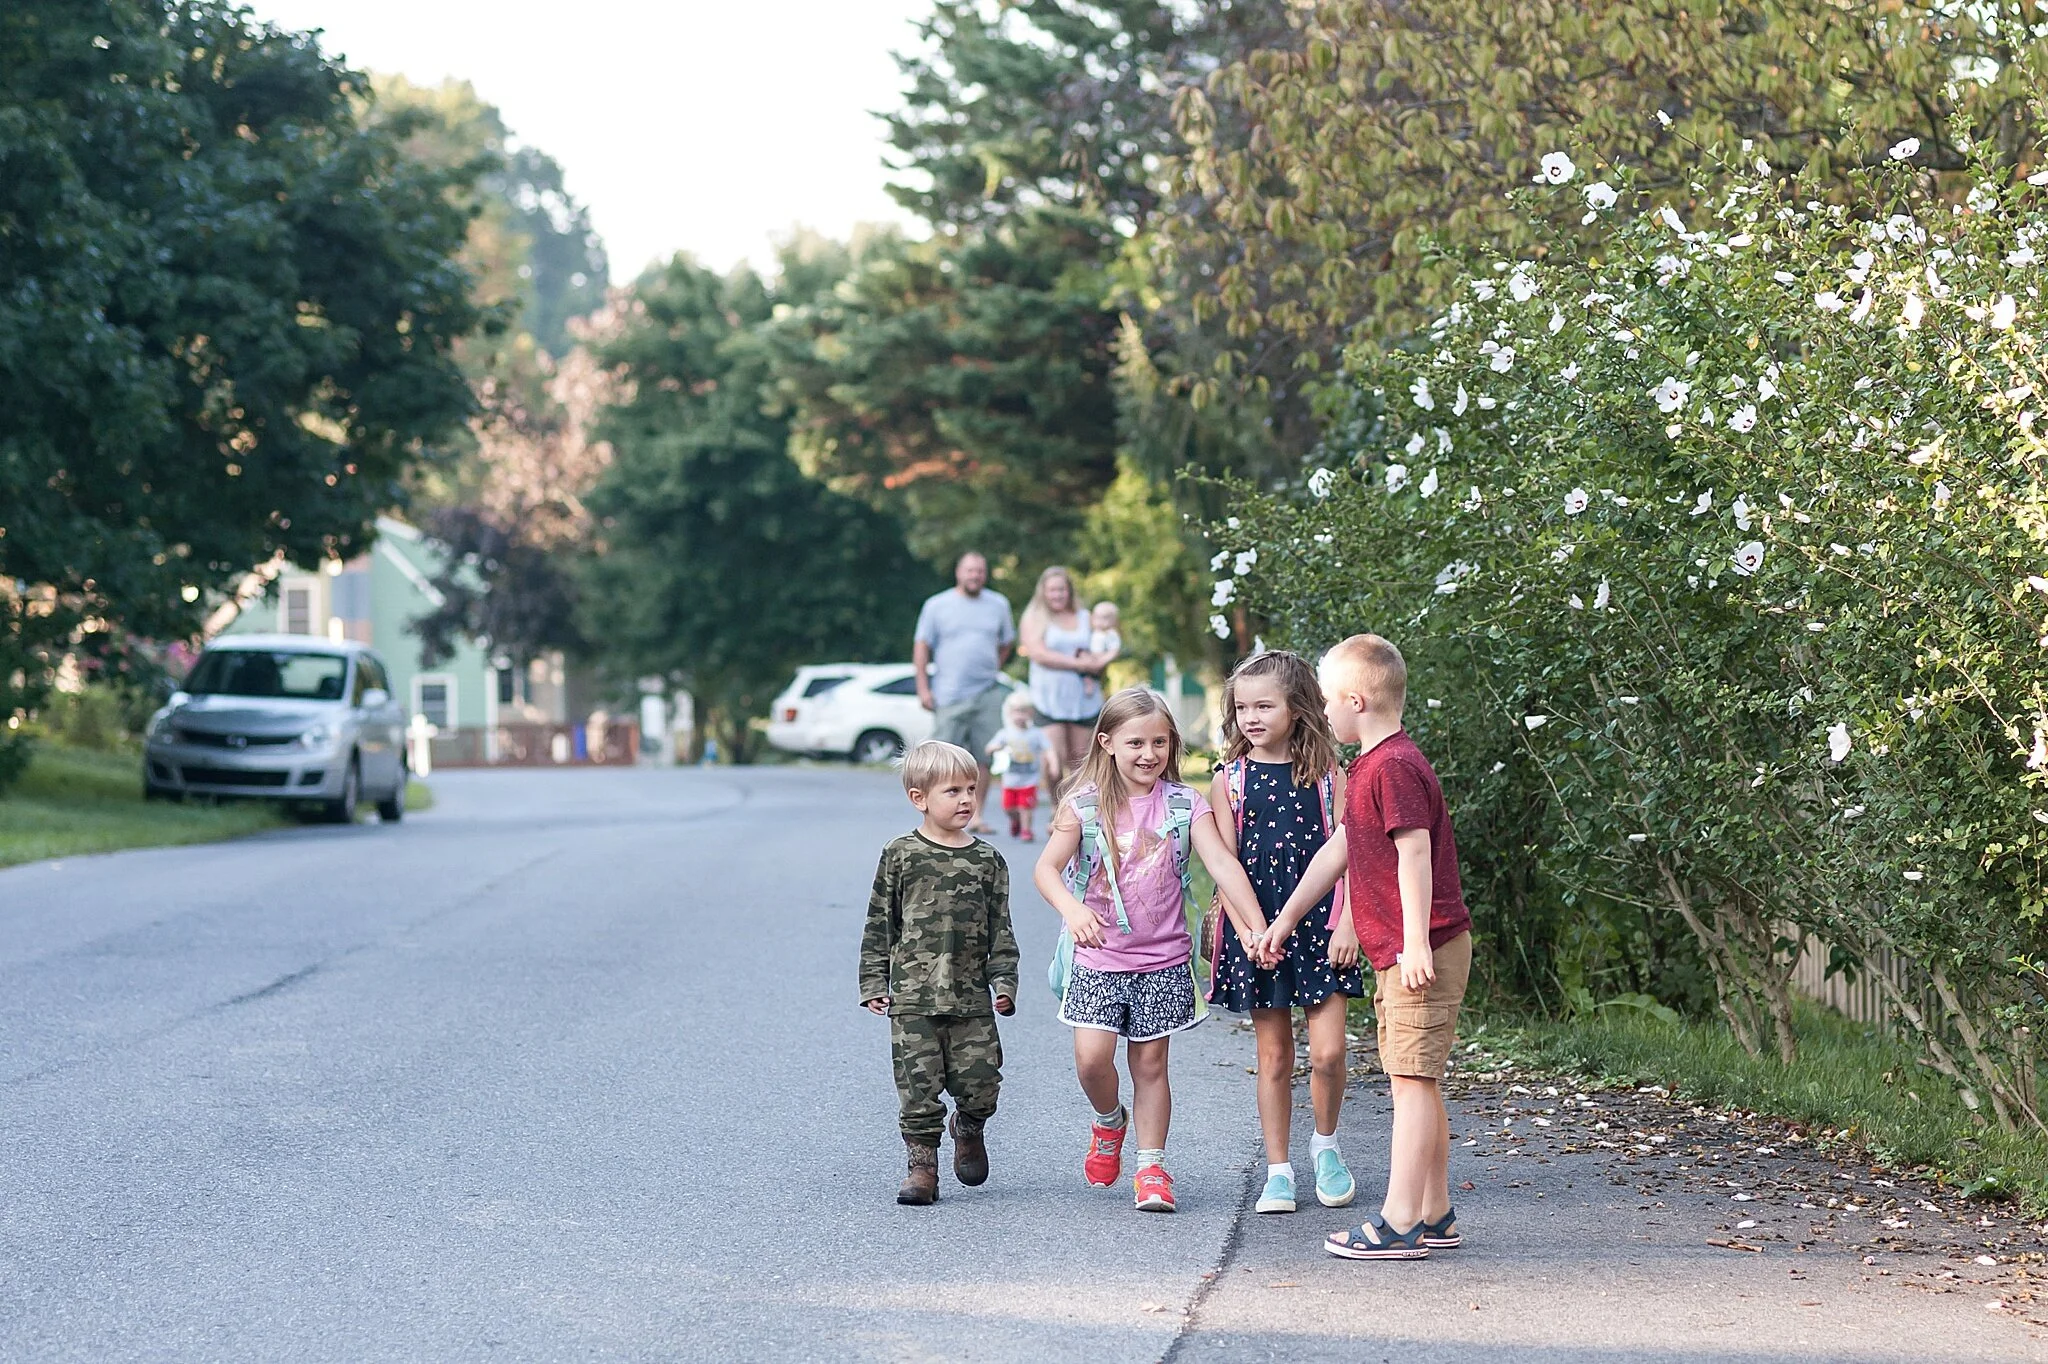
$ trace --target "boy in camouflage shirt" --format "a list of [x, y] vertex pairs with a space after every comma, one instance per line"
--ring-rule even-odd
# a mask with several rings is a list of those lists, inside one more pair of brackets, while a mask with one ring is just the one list
[[954, 1096], [955, 1175], [963, 1185], [978, 1186], [989, 1176], [983, 1127], [996, 1108], [1003, 1056], [993, 1014], [1013, 1014], [1019, 958], [1010, 923], [1008, 867], [996, 849], [964, 832], [977, 812], [978, 762], [965, 748], [929, 740], [906, 755], [902, 775], [910, 801], [924, 817], [920, 827], [886, 845], [877, 868], [861, 950], [859, 993], [864, 1007], [890, 1018], [893, 1065], [900, 1103], [899, 1125], [908, 1151], [908, 1173], [898, 1193], [898, 1203], [927, 1206], [937, 1198], [937, 1151], [946, 1114], [941, 1092]]

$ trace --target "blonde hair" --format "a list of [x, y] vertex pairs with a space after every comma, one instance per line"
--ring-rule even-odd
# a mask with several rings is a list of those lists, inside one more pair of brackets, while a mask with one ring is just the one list
[[1101, 742], [1134, 721], [1156, 715], [1164, 719], [1171, 740], [1160, 780], [1179, 784], [1182, 741], [1174, 716], [1162, 697], [1143, 687], [1130, 687], [1113, 694], [1104, 704], [1091, 734], [1088, 755], [1067, 787], [1069, 793], [1091, 786], [1096, 790], [1097, 818], [1106, 832], [1105, 847], [1112, 876], [1118, 872], [1115, 829], [1129, 802], [1129, 793], [1112, 751]]
[[1256, 654], [1242, 663], [1225, 682], [1222, 698], [1223, 759], [1229, 762], [1249, 755], [1252, 745], [1239, 730], [1234, 716], [1238, 682], [1254, 678], [1271, 678], [1281, 686], [1292, 723], [1287, 744], [1293, 767], [1292, 777], [1296, 786], [1305, 787], [1318, 781], [1337, 766], [1337, 746], [1323, 708], [1324, 697], [1314, 669], [1299, 655], [1282, 649]]
[[1010, 693], [1002, 702], [1002, 713], [1006, 716], [1022, 714], [1028, 717], [1033, 715], [1034, 707], [1029, 694], [1021, 689]]
[[928, 740], [915, 745], [904, 757], [900, 771], [905, 791], [931, 792], [940, 780], [950, 777], [964, 776], [978, 780], [979, 765], [974, 757], [964, 748], [946, 741]]
[[1343, 640], [1324, 655], [1321, 666], [1323, 677], [1345, 684], [1363, 697], [1370, 709], [1398, 717], [1404, 711], [1407, 685], [1407, 668], [1399, 651], [1389, 640], [1365, 632]]
[[1069, 610], [1086, 617], [1089, 611], [1081, 604], [1079, 590], [1070, 571], [1064, 566], [1055, 564], [1045, 568], [1038, 577], [1033, 593], [1022, 614], [1019, 624], [1020, 631], [1043, 623], [1052, 613], [1046, 599], [1046, 589], [1053, 579], [1058, 578], [1067, 584], [1069, 596]]

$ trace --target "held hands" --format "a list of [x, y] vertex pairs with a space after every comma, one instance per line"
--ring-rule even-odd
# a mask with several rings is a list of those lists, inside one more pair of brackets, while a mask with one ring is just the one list
[[864, 1007], [874, 1014], [886, 1016], [892, 1003], [891, 996], [880, 996], [864, 1002]]
[[1401, 982], [1404, 989], [1418, 992], [1424, 990], [1436, 977], [1433, 961], [1433, 951], [1425, 938], [1418, 944], [1412, 943], [1404, 947], [1398, 961]]

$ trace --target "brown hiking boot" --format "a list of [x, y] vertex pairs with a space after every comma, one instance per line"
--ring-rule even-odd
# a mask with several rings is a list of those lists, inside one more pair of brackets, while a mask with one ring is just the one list
[[897, 1195], [898, 1204], [918, 1206], [930, 1205], [936, 1201], [938, 1192], [938, 1163], [936, 1147], [905, 1139], [909, 1162], [907, 1173]]
[[983, 1184], [989, 1176], [989, 1165], [982, 1124], [974, 1122], [963, 1124], [957, 1111], [951, 1118], [949, 1124], [955, 1147], [954, 1166], [956, 1177], [962, 1185], [973, 1187]]

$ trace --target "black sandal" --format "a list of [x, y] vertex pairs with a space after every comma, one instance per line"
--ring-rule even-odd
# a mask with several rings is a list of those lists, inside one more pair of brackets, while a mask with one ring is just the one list
[[1456, 1211], [1452, 1206], [1443, 1217], [1434, 1222], [1424, 1221], [1420, 1227], [1422, 1244], [1433, 1249], [1452, 1249], [1462, 1246], [1462, 1237], [1456, 1226]]
[[1419, 1222], [1405, 1232], [1396, 1232], [1379, 1213], [1370, 1216], [1357, 1228], [1331, 1234], [1326, 1240], [1324, 1248], [1329, 1253], [1346, 1259], [1425, 1259], [1431, 1251], [1421, 1236], [1425, 1225]]

